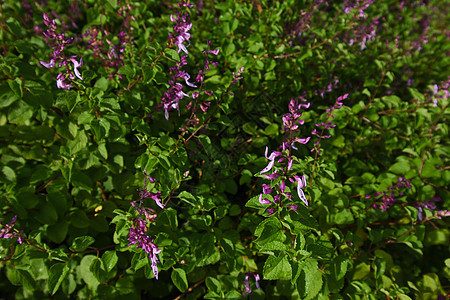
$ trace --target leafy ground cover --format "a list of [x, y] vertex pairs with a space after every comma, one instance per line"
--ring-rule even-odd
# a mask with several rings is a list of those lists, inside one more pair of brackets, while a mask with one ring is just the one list
[[0, 269], [0, 293], [2, 298], [39, 299], [445, 299], [450, 290], [449, 214], [450, 151], [448, 133], [450, 69], [449, 17], [447, 1], [302, 0], [274, 1], [66, 1], [5, 0], [1, 3], [0, 68]]

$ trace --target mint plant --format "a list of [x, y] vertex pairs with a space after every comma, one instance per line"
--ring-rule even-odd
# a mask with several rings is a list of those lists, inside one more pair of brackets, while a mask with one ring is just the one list
[[31, 299], [124, 299], [385, 299], [443, 299], [450, 293], [449, 224], [449, 102], [448, 9], [444, 1], [373, 1], [365, 0], [325, 1], [146, 1], [4, 1], [0, 4], [0, 192], [0, 293], [4, 298]]

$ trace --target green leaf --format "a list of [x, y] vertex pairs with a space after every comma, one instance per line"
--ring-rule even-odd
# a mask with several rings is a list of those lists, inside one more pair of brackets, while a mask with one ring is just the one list
[[21, 98], [23, 97], [23, 95], [22, 80], [19, 78], [15, 78], [15, 80], [12, 80], [8, 79], [8, 84], [15, 95]]
[[50, 291], [51, 295], [54, 295], [58, 290], [61, 284], [65, 278], [67, 274], [70, 269], [67, 265], [66, 263], [57, 263], [53, 265], [52, 265], [50, 269], [49, 270], [49, 277], [47, 282], [49, 291]]
[[250, 135], [256, 135], [258, 134], [257, 130], [257, 126], [254, 123], [250, 122], [246, 122], [242, 127], [242, 128], [244, 131], [246, 133]]
[[22, 30], [23, 26], [21, 26], [21, 23], [15, 19], [11, 17], [9, 17], [6, 22], [7, 26], [12, 33], [16, 36], [21, 36], [22, 34]]
[[228, 44], [226, 45], [224, 49], [225, 55], [229, 56], [235, 52], [235, 48], [236, 48], [233, 42], [230, 40]]
[[75, 107], [77, 103], [79, 100], [78, 93], [74, 91], [68, 91], [63, 94], [62, 95], [64, 101], [69, 111], [72, 111]]
[[279, 251], [285, 248], [282, 243], [286, 238], [285, 234], [281, 231], [282, 225], [277, 218], [272, 217], [265, 220], [259, 224], [255, 231], [255, 236], [259, 237], [255, 241], [259, 248], [263, 248], [268, 247], [267, 251], [268, 250], [277, 250], [276, 247], [280, 247]]
[[101, 283], [105, 280], [103, 280], [104, 271], [100, 269], [102, 264], [100, 259], [96, 257], [97, 258], [93, 259], [89, 267], [89, 269], [98, 281]]
[[64, 241], [67, 235], [69, 226], [68, 225], [67, 221], [63, 220], [65, 219], [60, 219], [59, 221], [47, 228], [47, 232], [48, 236], [52, 241], [56, 243], [60, 243]]
[[6, 276], [13, 286], [20, 286], [21, 284], [21, 275], [18, 269], [12, 267], [8, 267], [7, 269], [6, 267]]
[[235, 244], [231, 240], [226, 238], [222, 238], [220, 241], [220, 245], [225, 254], [230, 257], [233, 258], [235, 254]]
[[35, 219], [42, 223], [43, 224], [48, 224], [52, 225], [55, 224], [58, 219], [58, 215], [56, 210], [52, 204], [50, 203], [45, 203], [40, 209], [38, 214], [36, 214]]
[[312, 216], [311, 215], [308, 210], [304, 205], [299, 205], [296, 213], [292, 213], [286, 216], [285, 219], [286, 223], [288, 223], [290, 227], [292, 234], [297, 234], [309, 229], [319, 229], [318, 224], [316, 219]]
[[389, 169], [389, 171], [395, 174], [399, 175], [403, 175], [407, 173], [410, 169], [410, 163], [407, 161], [403, 161], [405, 160], [401, 161], [400, 161], [392, 165]]
[[119, 68], [118, 73], [127, 76], [128, 78], [132, 78], [136, 76], [135, 72], [134, 68], [133, 68], [128, 64]]
[[307, 250], [311, 252], [313, 255], [324, 258], [329, 257], [331, 257], [332, 254], [334, 249], [332, 243], [323, 235], [318, 238], [315, 237], [311, 238], [314, 235], [310, 234], [309, 235], [309, 241], [307, 244]]
[[337, 212], [334, 216], [334, 221], [335, 223], [340, 225], [345, 224], [350, 224], [354, 222], [354, 218], [352, 212], [348, 209], [342, 209], [341, 211]]
[[297, 281], [297, 287], [299, 294], [303, 296], [305, 300], [306, 299], [312, 299], [318, 294], [322, 287], [323, 280], [322, 279], [322, 273], [318, 269], [318, 265], [317, 261], [311, 258], [307, 258], [306, 260], [299, 263], [300, 267], [302, 271]]
[[90, 266], [92, 262], [92, 261], [97, 259], [97, 257], [93, 255], [85, 255], [82, 259], [79, 266], [80, 270], [80, 273], [81, 277], [86, 284], [92, 289], [96, 289], [97, 287], [100, 283], [97, 279], [94, 273], [90, 270]]
[[109, 272], [114, 268], [118, 261], [118, 257], [115, 250], [107, 250], [102, 256], [102, 258], [103, 264], [107, 272]]
[[106, 91], [108, 88], [108, 79], [107, 79], [103, 77], [99, 78], [95, 83], [94, 87], [95, 87], [103, 91]]
[[210, 291], [214, 292], [218, 294], [221, 292], [221, 285], [220, 281], [212, 277], [207, 277], [206, 281], [206, 285], [209, 291]]
[[179, 195], [179, 198], [183, 201], [195, 207], [197, 202], [196, 198], [190, 193], [186, 191], [182, 191]]
[[34, 112], [31, 106], [30, 106], [23, 101], [18, 101], [11, 106], [9, 107], [8, 118], [9, 122], [14, 123], [12, 124], [22, 125], [32, 117]]
[[75, 227], [78, 228], [85, 228], [89, 227], [89, 219], [84, 211], [80, 209], [75, 209], [72, 214], [71, 214], [69, 219], [71, 224]]
[[353, 274], [353, 280], [361, 280], [363, 279], [370, 274], [370, 266], [367, 264], [363, 262], [358, 265], [357, 265]]
[[[11, 182], [15, 182], [16, 180], [16, 175], [13, 169], [7, 166], [3, 166], [2, 168], [2, 172], [0, 175], [3, 175], [0, 177], [0, 181], [1, 180], [4, 182], [8, 181]], [[5, 180], [6, 178], [6, 181]]]
[[175, 61], [179, 62], [180, 60], [179, 54], [178, 54], [176, 50], [169, 48], [164, 51], [165, 52], [165, 56]]
[[332, 274], [336, 280], [340, 280], [343, 279], [347, 271], [347, 267], [349, 262], [348, 259], [343, 256], [338, 256], [333, 260], [332, 269]]
[[105, 143], [101, 143], [99, 144], [98, 145], [98, 149], [101, 156], [105, 159], [109, 158], [108, 157], [108, 154]]
[[196, 234], [195, 239], [198, 239], [198, 245], [196, 245], [195, 257], [197, 261], [197, 266], [201, 267], [206, 265], [213, 264], [220, 260], [220, 253], [215, 244], [215, 236], [211, 234]]
[[148, 84], [155, 76], [156, 74], [156, 72], [154, 68], [150, 68], [149, 66], [143, 66], [142, 69], [144, 77], [144, 82]]
[[441, 172], [439, 172], [434, 163], [430, 161], [427, 161], [423, 166], [421, 174], [422, 177], [427, 178], [440, 178], [441, 174]]
[[188, 283], [185, 271], [184, 270], [179, 268], [176, 268], [172, 271], [171, 278], [175, 286], [182, 292], [186, 291], [188, 287]]
[[86, 174], [79, 171], [73, 171], [72, 173], [71, 180], [73, 181], [71, 181], [74, 187], [78, 187], [86, 190], [90, 192], [93, 188], [93, 184], [94, 186], [92, 179], [87, 175]]
[[281, 255], [280, 257], [270, 256], [267, 259], [264, 265], [263, 272], [264, 279], [271, 280], [275, 280], [279, 279], [284, 280], [290, 280], [292, 276], [292, 269], [290, 263], [285, 255]]
[[173, 230], [177, 230], [178, 226], [178, 224], [177, 211], [172, 208], [167, 208], [162, 212], [160, 217], [161, 221], [165, 224], [168, 224]]
[[75, 251], [82, 251], [86, 250], [89, 246], [95, 242], [95, 240], [93, 237], [89, 236], [82, 236], [74, 239], [70, 248], [70, 250]]

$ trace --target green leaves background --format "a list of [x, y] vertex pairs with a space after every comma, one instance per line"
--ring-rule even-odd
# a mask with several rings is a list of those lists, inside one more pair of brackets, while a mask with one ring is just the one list
[[[200, 100], [212, 102], [207, 113], [197, 113], [198, 126], [185, 126], [191, 115], [184, 101], [167, 121], [159, 104], [171, 76], [169, 69], [181, 56], [167, 40], [173, 26], [169, 18], [178, 4], [150, 1], [128, 1], [131, 10], [118, 1], [63, 3], [49, 1], [46, 7], [30, 3], [32, 14], [18, 1], [3, 1], [2, 10], [0, 80], [0, 204], [2, 225], [18, 215], [17, 229], [24, 230], [22, 246], [10, 239], [0, 239], [2, 294], [18, 298], [72, 297], [81, 298], [193, 298], [221, 299], [242, 298], [246, 272], [261, 274], [260, 291], [251, 280], [252, 298], [289, 297], [307, 299], [370, 298], [429, 299], [448, 293], [449, 280], [448, 251], [449, 231], [447, 218], [437, 218], [436, 210], [448, 210], [449, 157], [448, 128], [448, 94], [449, 44], [444, 25], [449, 23], [442, 1], [407, 1], [403, 8], [395, 1], [375, 2], [365, 12], [367, 18], [359, 18], [357, 9], [346, 15], [341, 2], [329, 2], [316, 5], [311, 1], [204, 1], [188, 11], [193, 24], [187, 70], [193, 77], [203, 66], [208, 39], [212, 49], [220, 48], [217, 67], [207, 72], [202, 89], [215, 93]], [[322, 154], [316, 157], [311, 152], [315, 139], [295, 152], [294, 170], [311, 178], [313, 166], [317, 169], [308, 192], [310, 207], [300, 206], [296, 212], [284, 209], [268, 218], [258, 199], [264, 179], [254, 176], [267, 164], [263, 149], [276, 150], [284, 136], [282, 117], [288, 110], [288, 101], [303, 94], [312, 104], [304, 114], [303, 138], [327, 118], [325, 111], [344, 93], [351, 94], [333, 119], [332, 138], [321, 141]], [[147, 229], [162, 251], [159, 255], [160, 280], [155, 280], [146, 253], [128, 244], [127, 238], [134, 212], [130, 207], [144, 181], [143, 168], [157, 180], [146, 188], [161, 192], [167, 207]], [[38, 61], [48, 61], [50, 50], [36, 26], [43, 28], [42, 13], [53, 11], [58, 14], [58, 29], [78, 38], [66, 48], [67, 54], [83, 56], [82, 81], [70, 92], [56, 88], [57, 69], [45, 69]], [[116, 45], [118, 32], [125, 29], [134, 41], [123, 49], [123, 65], [116, 71], [91, 54], [81, 33], [94, 26], [109, 31], [108, 41]], [[399, 176], [411, 181], [412, 188], [401, 190], [396, 205], [385, 211], [373, 209], [374, 195], [396, 184]], [[362, 50], [357, 29], [368, 25], [379, 17], [375, 36]], [[441, 199], [434, 211], [424, 209], [420, 220], [417, 205], [437, 197]], [[246, 69], [238, 83], [232, 86], [233, 74], [242, 67]], [[80, 16], [66, 13], [76, 4]], [[158, 210], [154, 202], [146, 199], [145, 206]], [[338, 81], [329, 92], [327, 88], [337, 77]], [[120, 8], [130, 15], [117, 15]], [[127, 17], [131, 27], [122, 26]], [[415, 45], [422, 40], [420, 52]], [[434, 83], [440, 88], [434, 95]]]

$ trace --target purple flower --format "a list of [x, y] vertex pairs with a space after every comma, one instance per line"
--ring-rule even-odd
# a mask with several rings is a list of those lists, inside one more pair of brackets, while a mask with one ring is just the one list
[[48, 69], [50, 69], [54, 67], [55, 65], [55, 60], [56, 59], [52, 58], [49, 63], [43, 62], [45, 61], [40, 61], [41, 64]]
[[272, 174], [268, 175], [264, 175], [265, 177], [266, 178], [271, 180], [274, 179], [278, 179], [276, 178], [280, 177], [280, 174], [277, 173], [278, 170], [274, 170], [276, 171]]
[[246, 274], [244, 283], [245, 289], [245, 291], [243, 293], [244, 297], [247, 292], [249, 294], [252, 293], [252, 291], [250, 287], [249, 276], [250, 275]]
[[[189, 82], [190, 76], [186, 71], [181, 70], [181, 67], [187, 64], [186, 60], [187, 56], [183, 54], [176, 66], [170, 69], [173, 74], [172, 78], [169, 82], [170, 86], [168, 92], [165, 92], [161, 100], [163, 104], [163, 108], [166, 119], [169, 119], [169, 109], [177, 109], [179, 113], [179, 101], [185, 97], [189, 97], [189, 95], [182, 91], [183, 86], [175, 81], [179, 78], [184, 79], [186, 84], [191, 87], [197, 87], [193, 83]], [[178, 54], [182, 51], [188, 54], [188, 50], [184, 44], [186, 41], [189, 45], [190, 34], [187, 32], [192, 28], [192, 23], [188, 23], [189, 13], [182, 13], [181, 9], [184, 7], [192, 7], [192, 4], [188, 4], [183, 1], [179, 3], [180, 9], [175, 16], [171, 14], [170, 19], [174, 24], [174, 34], [170, 33], [169, 36], [170, 41], [178, 47]]]
[[254, 274], [255, 282], [255, 286], [256, 284], [257, 289], [261, 290], [261, 288], [259, 284], [260, 277], [259, 274]]
[[255, 280], [255, 285], [257, 289], [261, 290], [261, 288], [259, 284], [260, 278], [259, 274], [256, 274], [250, 271], [245, 275], [244, 286], [245, 290], [242, 292], [243, 296], [246, 296], [246, 294], [251, 294], [252, 292], [251, 288], [250, 287], [250, 277], [252, 274]]
[[266, 147], [265, 153], [265, 157], [270, 161], [268, 165], [263, 169], [261, 170], [260, 174], [262, 174], [271, 170], [274, 165], [275, 161], [275, 158], [282, 155], [282, 153], [278, 151], [273, 151], [269, 157], [268, 154], [268, 147]]
[[440, 219], [442, 218], [440, 217], [450, 217], [450, 211], [446, 210], [441, 210], [436, 212], [436, 216]]
[[131, 205], [135, 208], [138, 215], [133, 221], [133, 224], [130, 229], [128, 240], [130, 245], [136, 244], [137, 248], [143, 249], [150, 257], [152, 270], [157, 280], [158, 278], [158, 273], [157, 264], [158, 260], [157, 255], [162, 251], [154, 243], [154, 239], [146, 234], [148, 222], [152, 222], [157, 218], [154, 210], [143, 206], [143, 199], [149, 198], [154, 200], [158, 206], [164, 209], [164, 206], [161, 202], [161, 192], [153, 193], [146, 189], [146, 181], [155, 182], [155, 179], [149, 175], [144, 172], [145, 179], [143, 188], [139, 192], [140, 200], [131, 202]]
[[75, 58], [72, 58], [70, 59], [74, 66], [74, 72], [77, 77], [81, 80], [83, 80], [83, 79], [78, 69], [79, 66], [80, 68], [83, 64], [83, 62], [82, 58], [80, 58], [80, 62], [77, 62]]
[[263, 194], [260, 194], [259, 198], [259, 202], [262, 204], [269, 204], [272, 202], [270, 201], [269, 200], [264, 198], [263, 200]]
[[178, 48], [178, 54], [182, 51], [188, 54], [188, 51], [184, 43], [185, 42], [189, 43], [190, 37], [190, 33], [188, 32], [192, 27], [192, 23], [188, 23], [187, 20], [189, 15], [188, 13], [182, 14], [181, 11], [178, 11], [176, 17], [172, 15], [170, 16], [170, 20], [175, 23], [174, 28], [174, 35], [170, 34], [170, 38]]
[[286, 205], [292, 209], [292, 210], [297, 211], [298, 206], [296, 205]]
[[[9, 239], [17, 238], [17, 242], [20, 244], [24, 243], [23, 242], [23, 238], [21, 236], [22, 230], [19, 231], [15, 230], [14, 232], [14, 227], [15, 223], [17, 220], [17, 216], [14, 216], [10, 222], [3, 226], [0, 231], [0, 238]], [[2, 223], [0, 219], [0, 221], [0, 226]]]
[[275, 209], [276, 208], [270, 208], [268, 209], [267, 210], [268, 216], [269, 216], [274, 213]]
[[57, 76], [57, 88], [68, 90], [73, 87], [70, 83], [65, 82], [68, 77], [71, 81], [75, 78], [67, 66], [69, 62], [73, 62], [75, 76], [82, 80], [83, 80], [79, 71], [78, 68], [84, 64], [81, 57], [79, 62], [75, 59], [77, 56], [73, 56], [68, 59], [64, 53], [65, 46], [73, 41], [73, 38], [66, 38], [64, 33], [56, 33], [57, 28], [56, 21], [50, 19], [49, 15], [44, 13], [43, 18], [45, 24], [48, 28], [47, 31], [43, 33], [44, 37], [48, 40], [48, 45], [53, 48], [52, 58], [51, 58], [49, 63], [43, 62], [45, 61], [40, 61], [41, 65], [48, 69], [55, 68], [57, 61], [59, 67], [66, 66], [66, 70], [65, 73], [59, 73]]
[[68, 90], [73, 87], [71, 84], [65, 82], [66, 78], [64, 74], [62, 73], [61, 73], [57, 75], [57, 86], [58, 88]]
[[273, 190], [272, 188], [271, 190], [271, 185], [266, 184], [262, 184], [263, 192], [263, 194], [270, 194]]
[[152, 270], [157, 280], [158, 278], [158, 272], [157, 265], [158, 259], [156, 255], [162, 251], [153, 243], [154, 239], [150, 237], [146, 234], [146, 221], [140, 216], [133, 221], [133, 226], [130, 228], [128, 240], [130, 242], [128, 245], [136, 244], [137, 248], [142, 248], [148, 255], [151, 260]]
[[279, 185], [281, 192], [284, 193], [286, 186], [284, 179], [283, 181], [282, 179]]
[[295, 175], [293, 176], [297, 183], [297, 192], [300, 199], [308, 206], [308, 202], [302, 189], [303, 188], [307, 186], [306, 179], [305, 175], [301, 176]]

